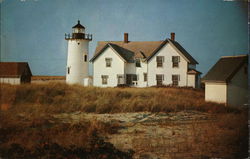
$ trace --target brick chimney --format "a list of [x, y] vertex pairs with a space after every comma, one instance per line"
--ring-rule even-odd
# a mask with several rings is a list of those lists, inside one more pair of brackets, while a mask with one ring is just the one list
[[175, 41], [175, 33], [173, 31], [171, 34], [171, 40]]
[[124, 43], [128, 43], [129, 42], [128, 39], [128, 33], [124, 33]]

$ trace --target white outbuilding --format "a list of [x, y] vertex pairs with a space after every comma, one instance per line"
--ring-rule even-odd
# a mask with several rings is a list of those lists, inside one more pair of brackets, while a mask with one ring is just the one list
[[182, 87], [189, 87], [198, 88], [200, 85], [200, 72], [196, 70], [196, 65], [198, 62], [175, 40], [175, 33], [171, 33], [171, 39], [167, 39], [159, 41], [128, 41], [128, 33], [124, 33], [124, 41], [102, 41], [98, 42], [94, 56], [90, 61], [93, 63], [93, 85], [100, 87], [113, 87], [121, 85], [126, 85], [137, 87], [142, 87], [168, 85]]
[[219, 60], [209, 71], [202, 79], [205, 84], [205, 100], [219, 103], [223, 103], [227, 105], [231, 105], [236, 106], [247, 104], [248, 98], [248, 56], [246, 55], [240, 55], [238, 56], [229, 56], [221, 57]]

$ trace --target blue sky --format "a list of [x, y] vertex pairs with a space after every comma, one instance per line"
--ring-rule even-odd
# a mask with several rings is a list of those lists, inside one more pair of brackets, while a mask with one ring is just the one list
[[[76, 24], [79, 18], [86, 29], [87, 33], [93, 34], [93, 41], [90, 41], [89, 56], [92, 57], [98, 40], [99, 41], [123, 40], [123, 32], [129, 32], [129, 41], [156, 41], [171, 37], [170, 36], [171, 31], [176, 33], [176, 39], [199, 63], [197, 69], [205, 74], [220, 57], [227, 55], [248, 54], [247, 3], [240, 0], [235, 1], [231, 0], [0, 0], [1, 7], [1, 61], [25, 61], [29, 62], [33, 75], [65, 75], [67, 48], [67, 41], [64, 40], [64, 33], [71, 33], [71, 27]], [[90, 74], [92, 74], [92, 70], [90, 66]]]

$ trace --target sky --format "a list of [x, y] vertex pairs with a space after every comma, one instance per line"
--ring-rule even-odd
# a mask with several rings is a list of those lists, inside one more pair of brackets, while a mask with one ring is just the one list
[[[170, 37], [171, 32], [176, 32], [176, 41], [180, 43], [199, 63], [197, 70], [202, 72], [203, 77], [207, 72], [216, 62], [222, 56], [248, 54], [248, 17], [247, 4], [246, 0], [0, 0], [0, 28], [1, 43], [0, 61], [28, 62], [32, 71], [33, 75], [66, 75], [67, 47], [67, 42], [64, 38], [65, 33], [71, 33], [71, 28], [76, 24], [79, 19], [86, 29], [86, 33], [93, 34], [93, 39], [89, 44], [89, 57], [92, 57], [98, 41], [122, 41], [124, 32], [129, 32], [129, 41], [156, 41], [163, 40]], [[90, 64], [89, 74], [92, 75], [92, 64]]]

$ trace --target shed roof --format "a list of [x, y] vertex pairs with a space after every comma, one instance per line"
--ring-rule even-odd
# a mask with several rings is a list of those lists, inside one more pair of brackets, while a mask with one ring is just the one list
[[188, 74], [203, 74], [195, 69], [189, 69], [187, 73]]
[[98, 42], [93, 58], [89, 61], [93, 61], [109, 46], [110, 46], [114, 49], [128, 62], [133, 62], [135, 58], [145, 58], [146, 60], [150, 60], [165, 44], [169, 43], [183, 55], [188, 61], [189, 62], [194, 64], [198, 64], [198, 62], [181, 46], [178, 42], [170, 40], [171, 39], [165, 39], [167, 40], [157, 41], [128, 41], [130, 42], [126, 43], [123, 41], [102, 41]]
[[208, 72], [203, 78], [202, 81], [205, 82], [230, 82], [230, 81], [233, 77], [244, 64], [248, 63], [248, 55], [241, 55], [237, 56], [229, 56], [221, 57], [217, 62]]
[[27, 62], [0, 62], [0, 76], [3, 77], [14, 77], [21, 76], [25, 71], [25, 70], [29, 71], [26, 73], [29, 73], [32, 77], [32, 75], [31, 71]]

